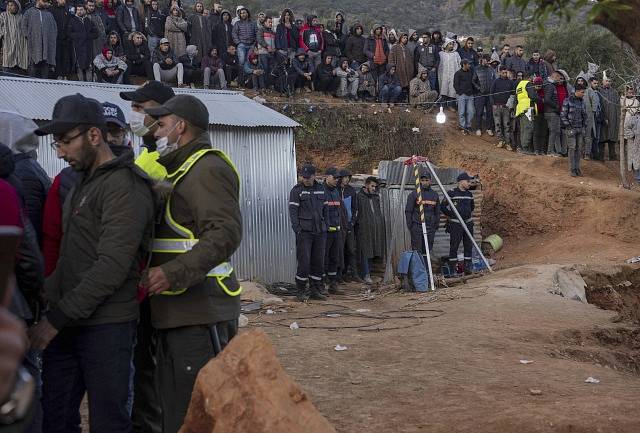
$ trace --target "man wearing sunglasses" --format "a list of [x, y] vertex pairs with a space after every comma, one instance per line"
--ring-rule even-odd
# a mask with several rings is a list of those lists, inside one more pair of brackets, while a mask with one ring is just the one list
[[79, 406], [84, 394], [88, 393], [90, 431], [130, 433], [132, 426], [126, 405], [129, 392], [130, 363], [138, 313], [136, 295], [140, 260], [144, 253], [150, 237], [153, 218], [153, 200], [150, 184], [134, 165], [132, 152], [126, 152], [116, 158], [106, 141], [107, 125], [101, 103], [78, 94], [61, 98], [54, 107], [52, 121], [35, 131], [39, 135], [53, 134], [57, 156], [64, 159], [80, 174], [65, 203], [63, 215], [63, 234], [59, 259], [45, 286], [45, 296], [51, 307], [42, 320], [29, 331], [32, 348], [43, 350], [43, 431], [62, 432], [77, 423]]

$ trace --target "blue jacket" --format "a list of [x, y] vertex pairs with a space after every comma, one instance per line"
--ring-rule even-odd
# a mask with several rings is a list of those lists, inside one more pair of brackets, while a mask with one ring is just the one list
[[42, 222], [44, 205], [51, 183], [49, 177], [35, 159], [31, 158], [28, 154], [21, 153], [13, 155], [15, 167], [14, 173], [21, 183], [23, 188], [22, 192], [26, 211], [28, 217], [36, 231], [39, 240], [42, 240]]
[[292, 24], [291, 29], [289, 29], [289, 37], [287, 40], [287, 28], [282, 24], [278, 24], [276, 31], [276, 49], [283, 50], [291, 49], [293, 50], [297, 50], [299, 45], [299, 32], [296, 26]]
[[328, 210], [326, 224], [327, 222], [327, 229], [336, 228], [341, 226], [341, 214], [343, 207], [341, 195], [339, 187], [331, 187], [325, 184], [324, 186], [325, 192], [325, 198]]
[[[460, 215], [467, 224], [467, 225], [472, 224], [471, 220], [473, 211], [475, 207], [473, 194], [470, 190], [462, 191], [457, 187], [447, 193], [454, 204]], [[442, 212], [449, 217], [450, 222], [459, 223], [456, 215], [445, 198], [444, 198], [441, 203]]]
[[292, 228], [297, 235], [302, 232], [323, 233], [328, 229], [325, 220], [327, 213], [327, 209], [324, 186], [318, 182], [314, 182], [313, 186], [307, 187], [300, 183], [294, 186], [290, 192], [289, 203], [289, 212]]

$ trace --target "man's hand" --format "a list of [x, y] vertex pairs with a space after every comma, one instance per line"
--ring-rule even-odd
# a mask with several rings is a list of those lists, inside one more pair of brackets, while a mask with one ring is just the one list
[[58, 330], [53, 327], [50, 323], [46, 317], [36, 324], [36, 325], [29, 329], [28, 334], [29, 339], [31, 344], [31, 348], [38, 350], [44, 350], [49, 344], [54, 337], [58, 334]]
[[165, 58], [165, 63], [169, 65], [173, 64], [172, 59], [168, 58], [166, 60]]
[[0, 307], [0, 401], [5, 402], [13, 386], [18, 368], [23, 358], [27, 348], [27, 340], [24, 326], [21, 321], [17, 319], [4, 307]]
[[172, 287], [162, 268], [159, 267], [149, 268], [148, 274], [147, 285], [148, 292], [151, 294], [158, 294], [168, 290]]

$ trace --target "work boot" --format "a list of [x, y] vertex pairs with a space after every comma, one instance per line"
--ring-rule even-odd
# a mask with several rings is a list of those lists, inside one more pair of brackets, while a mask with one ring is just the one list
[[473, 266], [472, 261], [467, 259], [468, 260], [464, 260], [464, 274], [467, 275], [472, 275], [473, 273]]
[[310, 291], [307, 287], [307, 285], [308, 281], [303, 281], [296, 279], [297, 294], [296, 295], [298, 301], [303, 302], [304, 302], [308, 300], [310, 295]]
[[329, 280], [329, 284], [328, 293], [334, 295], [342, 295], [345, 293], [339, 289], [338, 288], [338, 283], [336, 277], [330, 277]]
[[364, 277], [363, 281], [367, 284], [373, 284], [373, 282], [370, 275], [368, 274]]
[[486, 131], [489, 136], [494, 136], [494, 132], [493, 131], [489, 129], [489, 130]]
[[323, 300], [321, 301], [327, 300], [327, 297], [321, 292], [321, 288], [323, 288], [325, 284], [321, 281], [312, 281], [310, 287], [310, 299], [317, 300]]

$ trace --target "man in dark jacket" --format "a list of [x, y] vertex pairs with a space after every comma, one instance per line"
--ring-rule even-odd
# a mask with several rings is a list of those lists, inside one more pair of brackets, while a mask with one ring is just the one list
[[508, 68], [502, 64], [499, 69], [499, 76], [492, 84], [490, 92], [490, 102], [492, 106], [494, 121], [495, 134], [497, 135], [498, 139], [497, 147], [501, 148], [505, 146], [511, 151], [511, 123], [510, 108], [506, 105], [510, 97], [514, 95], [515, 87], [513, 81], [508, 78]]
[[233, 34], [232, 36], [233, 27], [231, 20], [231, 13], [227, 10], [223, 10], [221, 14], [221, 21], [214, 28], [212, 32], [212, 45], [218, 47], [218, 52], [222, 54], [227, 52], [227, 47], [234, 45]]
[[[145, 286], [150, 296], [151, 320], [156, 332], [157, 344], [154, 352], [157, 362], [158, 394], [162, 411], [162, 432], [177, 433], [183, 423], [189, 404], [193, 387], [199, 371], [209, 360], [220, 353], [237, 332], [241, 289], [229, 260], [239, 246], [242, 238], [242, 221], [239, 204], [240, 182], [237, 170], [226, 154], [213, 148], [207, 132], [210, 120], [206, 106], [195, 96], [183, 94], [174, 97], [159, 107], [146, 109], [147, 113], [158, 121], [158, 128], [155, 133], [161, 158], [157, 161], [166, 168], [171, 188], [164, 211], [155, 228], [154, 246]], [[180, 246], [174, 245], [176, 237], [183, 240]], [[178, 364], [189, 368], [175, 368]]]
[[363, 25], [357, 24], [352, 27], [349, 35], [346, 39], [345, 44], [345, 52], [344, 54], [348, 59], [350, 63], [350, 67], [355, 70], [359, 69], [360, 65], [368, 61], [365, 51], [366, 38], [363, 35], [364, 30]]
[[119, 6], [116, 12], [116, 20], [122, 41], [126, 44], [128, 40], [129, 33], [136, 31], [143, 31], [144, 27], [140, 18], [138, 10], [134, 5], [134, 0], [125, 0], [125, 2]]
[[299, 47], [304, 50], [307, 55], [309, 60], [314, 67], [318, 67], [322, 61], [322, 55], [325, 49], [325, 42], [323, 36], [323, 32], [316, 15], [309, 15], [306, 20], [306, 24], [299, 30]]
[[24, 209], [37, 235], [36, 242], [40, 242], [42, 238], [43, 209], [47, 194], [51, 184], [49, 177], [36, 160], [37, 156], [36, 152], [39, 145], [38, 137], [34, 133], [38, 126], [31, 120], [11, 112], [0, 112], [0, 142], [8, 146], [13, 154], [14, 174], [21, 183], [21, 196], [24, 203]]
[[89, 422], [92, 432], [131, 432], [131, 421], [126, 407], [129, 390], [133, 342], [138, 314], [136, 295], [140, 275], [139, 268], [149, 244], [154, 207], [150, 183], [133, 164], [133, 153], [129, 152], [115, 158], [103, 136], [106, 124], [101, 103], [77, 94], [61, 98], [54, 107], [52, 121], [35, 132], [40, 135], [54, 134], [53, 144], [59, 157], [64, 158], [76, 170], [82, 172], [82, 176], [65, 204], [62, 248], [56, 269], [47, 280], [45, 294], [51, 308], [46, 317], [30, 330], [31, 347], [43, 350], [43, 431], [62, 431], [75, 424], [83, 394], [89, 397]]
[[463, 45], [458, 45], [458, 52], [462, 61], [465, 59], [469, 61], [470, 67], [472, 71], [475, 67], [479, 64], [479, 56], [474, 47], [475, 42], [473, 37], [468, 37], [465, 41]]
[[147, 80], [153, 80], [153, 70], [151, 62], [151, 57], [148, 45], [145, 40], [144, 35], [140, 32], [132, 32], [130, 36], [131, 42], [126, 47], [126, 58], [127, 68], [124, 80], [125, 84], [129, 84], [129, 78], [131, 75], [143, 77]]
[[371, 67], [371, 71], [376, 79], [377, 81], [386, 71], [386, 67], [390, 49], [387, 41], [383, 34], [383, 27], [379, 25], [375, 25], [373, 29], [373, 34], [366, 41], [364, 52], [368, 59]]
[[250, 50], [256, 42], [257, 32], [257, 26], [255, 22], [251, 20], [251, 16], [249, 10], [244, 7], [238, 10], [239, 19], [233, 26], [232, 33], [233, 41], [237, 48], [237, 53], [239, 61], [240, 71], [239, 69], [240, 82], [243, 81], [244, 72], [243, 71], [245, 62], [248, 60], [248, 55]]
[[548, 77], [547, 70], [544, 61], [541, 57], [540, 50], [533, 50], [532, 56], [527, 65], [527, 75], [532, 76], [538, 76], [542, 78], [545, 83]]
[[333, 65], [333, 55], [326, 55], [323, 60], [322, 64], [315, 69], [315, 90], [324, 93], [325, 95], [329, 94], [336, 95], [336, 91], [340, 83], [340, 79], [336, 75]]
[[454, 74], [454, 88], [457, 94], [457, 100], [459, 123], [459, 127], [465, 135], [469, 135], [471, 128], [471, 124], [474, 114], [474, 103], [473, 96], [478, 91], [480, 84], [477, 77], [471, 67], [471, 63], [466, 59], [461, 59], [461, 69]]
[[300, 182], [292, 188], [289, 198], [289, 214], [292, 228], [296, 235], [296, 248], [297, 270], [296, 274], [297, 298], [302, 302], [310, 298], [322, 300], [326, 298], [321, 294], [324, 271], [325, 249], [327, 234], [326, 220], [327, 210], [324, 187], [315, 180], [316, 169], [307, 163], [300, 170]]
[[203, 74], [201, 58], [196, 45], [188, 45], [185, 54], [179, 57], [179, 62], [183, 65], [184, 73], [184, 84], [190, 85], [193, 87], [197, 84], [203, 82], [204, 74]]
[[342, 220], [343, 204], [340, 193], [339, 186], [341, 179], [339, 172], [335, 167], [330, 167], [325, 172], [324, 193], [325, 201], [327, 208], [325, 221], [327, 228], [327, 234], [325, 252], [325, 273], [327, 277], [328, 288], [328, 294], [340, 294], [337, 285], [337, 276], [338, 270], [341, 264], [342, 244]]
[[477, 95], [474, 101], [475, 115], [476, 135], [479, 136], [482, 134], [483, 119], [484, 119], [484, 126], [488, 135], [493, 136], [494, 123], [492, 107], [490, 99], [491, 89], [496, 78], [495, 70], [489, 66], [490, 54], [484, 54], [480, 59], [480, 64], [475, 69], [475, 74], [478, 79], [479, 86]]
[[378, 78], [378, 87], [379, 101], [382, 103], [393, 104], [397, 102], [402, 93], [402, 89], [399, 78], [396, 74], [396, 66], [392, 64], [387, 64], [386, 68], [387, 72], [379, 77]]
[[504, 64], [511, 70], [513, 70], [517, 73], [520, 72], [526, 75], [528, 68], [527, 61], [523, 58], [524, 52], [524, 48], [520, 45], [515, 47], [514, 55], [508, 57], [504, 60]]
[[553, 72], [543, 86], [544, 92], [544, 116], [547, 121], [549, 132], [549, 139], [547, 151], [548, 155], [557, 157], [566, 154], [566, 147], [563, 143], [561, 127], [560, 116], [564, 99], [568, 96], [568, 91], [567, 86], [562, 76], [559, 72]]
[[359, 280], [357, 273], [357, 265], [356, 246], [354, 228], [353, 224], [357, 216], [357, 191], [350, 185], [352, 174], [348, 169], [342, 169], [339, 174], [341, 181], [339, 186], [341, 198], [343, 203], [343, 218], [345, 227], [342, 232], [343, 236], [343, 267], [341, 270], [342, 276], [344, 280], [352, 279]]
[[276, 28], [276, 39], [275, 44], [276, 48], [281, 55], [289, 58], [292, 60], [299, 46], [299, 32], [297, 26], [296, 28], [293, 12], [289, 9], [285, 8], [282, 12], [279, 23]]
[[149, 51], [152, 54], [159, 44], [160, 40], [165, 36], [165, 25], [167, 17], [161, 9], [160, 11], [158, 0], [151, 0], [150, 7], [145, 7], [145, 29]]
[[292, 62], [292, 67], [296, 74], [295, 83], [295, 88], [300, 90], [301, 92], [304, 87], [307, 91], [311, 91], [313, 80], [314, 68], [303, 48], [300, 48]]
[[56, 22], [57, 27], [56, 48], [56, 64], [55, 73], [58, 79], [66, 78], [73, 72], [72, 43], [68, 33], [68, 25], [73, 16], [66, 5], [66, 0], [56, 0], [56, 5], [49, 9]]
[[93, 81], [93, 74], [91, 70], [92, 59], [93, 41], [99, 37], [98, 31], [93, 23], [86, 15], [85, 5], [78, 5], [76, 8], [76, 14], [69, 23], [68, 30], [68, 35], [72, 42], [73, 46], [74, 59], [79, 81]]
[[570, 164], [570, 173], [572, 177], [579, 176], [583, 176], [580, 167], [580, 162], [584, 150], [587, 116], [584, 102], [583, 100], [586, 90], [584, 85], [576, 84], [575, 93], [564, 100], [560, 117], [564, 134], [566, 139]]
[[424, 171], [420, 176], [420, 182], [421, 192], [419, 198], [417, 191], [412, 191], [408, 196], [405, 209], [406, 222], [411, 238], [411, 245], [413, 250], [418, 251], [425, 256], [426, 252], [422, 227], [421, 210], [421, 206], [424, 214], [424, 221], [426, 226], [429, 250], [432, 251], [435, 238], [435, 234], [438, 229], [440, 220], [440, 200], [438, 194], [431, 187], [431, 177], [429, 171]]
[[223, 55], [222, 58], [224, 65], [224, 71], [226, 80], [233, 86], [233, 82], [237, 84], [239, 77], [240, 66], [239, 63], [239, 59], [236, 53], [236, 47], [233, 45], [229, 45]]
[[441, 211], [448, 217], [447, 230], [450, 234], [450, 244], [449, 265], [451, 269], [454, 269], [458, 261], [458, 250], [461, 242], [463, 242], [464, 256], [464, 272], [468, 274], [472, 273], [472, 262], [473, 244], [463, 229], [462, 224], [466, 224], [469, 231], [473, 237], [474, 221], [473, 223], [472, 216], [475, 206], [473, 194], [469, 189], [471, 185], [472, 177], [465, 172], [460, 174], [457, 179], [458, 186], [452, 190], [448, 192], [449, 197], [463, 220], [459, 220], [446, 198], [441, 201]]
[[431, 37], [428, 32], [424, 32], [421, 37], [419, 45], [416, 48], [414, 52], [414, 61], [416, 70], [420, 73], [423, 69], [428, 71], [428, 78], [431, 89], [435, 90], [439, 89], [437, 73], [439, 61], [439, 48], [435, 44], [431, 43]]
[[371, 260], [375, 258], [383, 258], [385, 253], [385, 229], [384, 220], [382, 214], [379, 195], [377, 191], [378, 179], [374, 177], [367, 178], [363, 187], [358, 193], [357, 198], [357, 216], [355, 224], [356, 237], [361, 265], [361, 276], [366, 283], [371, 284]]

